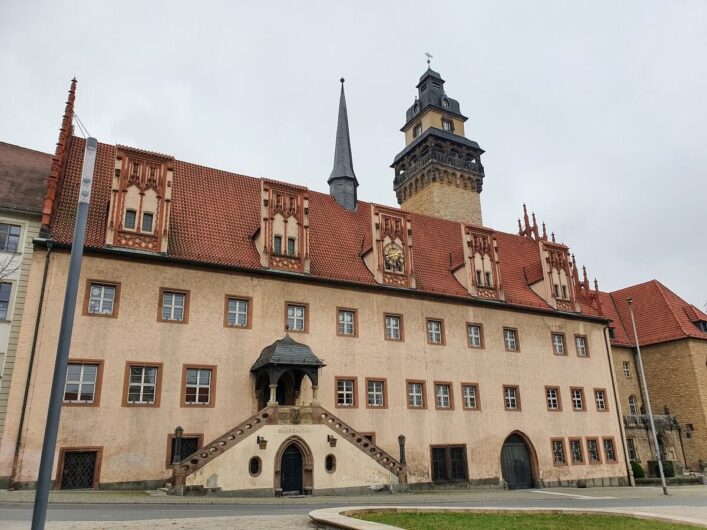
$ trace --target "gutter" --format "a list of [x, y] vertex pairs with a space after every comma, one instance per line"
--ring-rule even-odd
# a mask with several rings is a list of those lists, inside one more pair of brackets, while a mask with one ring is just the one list
[[17, 436], [10, 478], [9, 483], [10, 489], [13, 489], [17, 472], [19, 461], [19, 457], [22, 441], [22, 437], [27, 408], [29, 391], [30, 390], [36, 352], [42, 312], [43, 308], [49, 266], [53, 245], [53, 241], [47, 239], [45, 242], [47, 250], [43, 274], [37, 313], [34, 330], [30, 356], [28, 372], [25, 385]]

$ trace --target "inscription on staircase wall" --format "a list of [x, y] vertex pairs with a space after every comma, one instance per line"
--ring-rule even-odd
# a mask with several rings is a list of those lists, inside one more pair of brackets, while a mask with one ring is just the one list
[[280, 434], [308, 434], [312, 432], [311, 427], [307, 426], [294, 426], [290, 427], [280, 427], [277, 432]]

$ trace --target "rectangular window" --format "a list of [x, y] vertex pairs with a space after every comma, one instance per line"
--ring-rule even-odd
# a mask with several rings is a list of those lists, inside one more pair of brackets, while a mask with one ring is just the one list
[[557, 333], [552, 333], [552, 339], [553, 351], [555, 355], [565, 355], [565, 338], [563, 334]]
[[296, 244], [295, 246], [296, 241], [295, 238], [287, 238], [287, 255], [290, 256], [295, 256], [296, 254]]
[[581, 439], [570, 439], [569, 444], [571, 460], [572, 464], [584, 464], [584, 458], [582, 446]]
[[288, 330], [296, 332], [307, 332], [307, 306], [287, 303], [286, 306], [286, 314]]
[[158, 375], [159, 367], [146, 365], [128, 365], [129, 377], [127, 391], [127, 404], [134, 405], [155, 405], [158, 395]]
[[506, 351], [519, 351], [519, 344], [517, 330], [513, 328], [504, 328], [503, 330], [505, 347]]
[[413, 129], [413, 138], [418, 138], [416, 137], [420, 136], [422, 129], [421, 124], [416, 124]]
[[134, 230], [136, 226], [136, 210], [127, 209], [125, 213], [124, 228], [130, 230]]
[[17, 225], [13, 225], [5, 223], [0, 223], [0, 251], [16, 253], [18, 249], [21, 227]]
[[161, 289], [160, 308], [160, 320], [166, 322], [180, 322], [187, 323], [187, 315], [188, 291], [174, 291], [166, 289]]
[[357, 312], [353, 309], [338, 309], [338, 319], [337, 334], [341, 336], [357, 336]]
[[488, 287], [493, 287], [492, 277], [492, 273], [488, 271], [486, 273], [485, 271], [486, 285]]
[[142, 226], [141, 231], [147, 233], [151, 233], [153, 230], [153, 213], [143, 213], [142, 218]]
[[554, 294], [556, 298], [560, 298], [560, 289], [559, 284], [553, 284], [553, 286]]
[[385, 380], [367, 380], [367, 407], [383, 408], [386, 406], [385, 401]]
[[274, 235], [273, 248], [273, 254], [277, 255], [281, 255], [282, 253], [282, 236], [276, 235], [275, 237]]
[[183, 404], [190, 405], [213, 406], [213, 390], [214, 368], [200, 367], [185, 367], [184, 380], [184, 395]]
[[451, 383], [435, 383], [435, 404], [437, 409], [452, 409], [453, 407]]
[[603, 441], [604, 454], [606, 463], [613, 463], [617, 462], [613, 438], [604, 438]]
[[443, 130], [451, 132], [455, 131], [454, 130], [454, 125], [452, 120], [445, 119], [443, 118], [442, 120], [442, 124]]
[[351, 408], [356, 407], [356, 380], [353, 378], [337, 378], [336, 381], [337, 402], [337, 407], [342, 407]]
[[397, 341], [402, 340], [403, 335], [402, 332], [402, 316], [398, 315], [386, 314], [385, 317], [385, 340], [395, 340]]
[[97, 389], [99, 374], [99, 363], [78, 363], [70, 361], [67, 368], [63, 401], [64, 403], [79, 404], [97, 404]]
[[588, 357], [589, 355], [587, 344], [587, 340], [585, 336], [580, 335], [576, 335], [575, 338], [577, 356], [582, 357]]
[[113, 316], [117, 303], [117, 285], [113, 284], [107, 284], [89, 281], [88, 286], [88, 299], [86, 307], [86, 313], [92, 315]]
[[573, 410], [578, 411], [585, 411], [584, 404], [584, 392], [583, 388], [571, 388], [571, 394], [572, 406]]
[[628, 361], [624, 361], [622, 367], [623, 365], [623, 371], [624, 375], [626, 378], [630, 378], [631, 376], [631, 372], [630, 365]]
[[425, 385], [423, 381], [407, 381], [407, 398], [408, 408], [426, 408], [425, 391]]
[[12, 286], [13, 285], [9, 283], [4, 282], [0, 284], [0, 321], [4, 320], [8, 320], [9, 310], [10, 297]]
[[586, 439], [587, 447], [587, 453], [588, 459], [590, 464], [601, 464], [601, 459], [598, 441], [596, 438]]
[[463, 408], [467, 410], [479, 410], [480, 408], [479, 394], [478, 385], [472, 384], [462, 383]]
[[226, 325], [232, 327], [241, 327], [246, 328], [250, 327], [250, 300], [246, 298], [239, 298], [226, 296], [226, 301]]
[[479, 268], [478, 270], [477, 268], [476, 273], [477, 286], [483, 286], [483, 281], [482, 272]]
[[553, 460], [554, 465], [566, 465], [567, 463], [565, 454], [564, 439], [552, 439], [551, 441]]
[[[203, 435], [199, 434], [184, 434], [181, 438], [181, 448], [179, 456], [179, 461], [183, 461], [203, 447]], [[166, 467], [170, 467], [174, 464], [179, 462], [175, 460], [176, 454], [176, 440], [173, 434], [168, 435], [169, 443]]]
[[598, 412], [604, 412], [608, 411], [606, 396], [606, 389], [594, 389], [596, 408]]
[[568, 293], [568, 289], [566, 285], [562, 285], [562, 295], [563, 299], [569, 299]]
[[468, 473], [466, 445], [454, 445], [450, 446], [431, 446], [432, 476], [432, 482], [453, 482], [468, 481]]
[[439, 320], [431, 319], [427, 319], [427, 342], [430, 344], [444, 344], [444, 338], [443, 321]]
[[504, 401], [504, 405], [506, 410], [520, 410], [520, 401], [519, 388], [516, 386], [503, 386]]
[[559, 387], [545, 387], [547, 409], [550, 411], [561, 411], [560, 391]]
[[467, 334], [468, 346], [472, 348], [483, 348], [483, 338], [482, 329], [483, 329], [481, 324], [467, 324]]
[[636, 448], [635, 439], [633, 438], [628, 438], [626, 439], [627, 443], [627, 447], [630, 460], [634, 461], [638, 461], [637, 451]]

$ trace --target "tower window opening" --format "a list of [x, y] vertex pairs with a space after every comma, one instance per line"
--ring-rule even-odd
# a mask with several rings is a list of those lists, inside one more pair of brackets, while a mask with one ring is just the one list
[[442, 106], [446, 108], [448, 108], [450, 104], [448, 99], [444, 98], [442, 101]]
[[443, 118], [442, 121], [442, 126], [443, 130], [451, 132], [454, 132], [454, 125], [452, 121], [448, 119]]
[[414, 126], [413, 131], [413, 138], [417, 138], [421, 134], [422, 130], [422, 128], [421, 124], [418, 124]]

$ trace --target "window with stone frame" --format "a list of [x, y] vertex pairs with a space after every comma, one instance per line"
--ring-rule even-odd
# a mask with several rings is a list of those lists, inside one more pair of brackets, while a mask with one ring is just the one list
[[154, 217], [152, 213], [146, 212], [142, 214], [142, 219], [141, 232], [148, 233], [153, 233], [153, 221]]
[[422, 128], [421, 124], [417, 123], [413, 128], [413, 138], [417, 138], [421, 134], [422, 130]]
[[227, 304], [227, 325], [233, 327], [249, 327], [250, 325], [249, 318], [250, 300], [245, 298], [228, 297]]
[[402, 340], [402, 316], [398, 315], [386, 314], [385, 317], [385, 338], [388, 340], [395, 340], [397, 341]]
[[452, 388], [450, 383], [435, 383], [435, 404], [437, 409], [452, 409]]
[[553, 351], [555, 355], [566, 355], [565, 346], [565, 339], [564, 334], [558, 333], [552, 333], [552, 339]]
[[135, 230], [136, 226], [137, 212], [131, 209], [127, 209], [125, 212], [124, 223], [123, 228], [127, 230]]
[[479, 349], [483, 348], [483, 329], [481, 324], [467, 324], [467, 342], [469, 347]]
[[82, 404], [93, 404], [96, 397], [96, 392], [98, 381], [99, 364], [93, 363], [82, 363], [68, 362], [63, 399], [63, 403]]
[[18, 249], [21, 230], [21, 226], [4, 223], [0, 223], [0, 252], [6, 252], [15, 253]]
[[586, 440], [587, 448], [587, 457], [590, 464], [601, 464], [601, 457], [600, 453], [598, 440], [595, 438], [589, 438]]
[[165, 322], [186, 322], [187, 292], [174, 291], [162, 289], [161, 320]]
[[596, 409], [600, 412], [604, 412], [608, 411], [607, 402], [607, 398], [606, 400], [607, 395], [605, 389], [594, 389]]
[[615, 449], [614, 442], [613, 438], [604, 438], [603, 441], [604, 454], [606, 463], [614, 463], [617, 461]]
[[355, 393], [356, 387], [355, 379], [351, 378], [337, 378], [336, 382], [337, 388], [337, 407], [341, 407], [352, 408], [356, 406], [356, 397]]
[[273, 254], [276, 255], [282, 255], [282, 236], [278, 235], [275, 235], [273, 239]]
[[295, 257], [297, 253], [296, 250], [296, 239], [294, 238], [288, 237], [287, 240], [287, 255], [293, 257]]
[[[185, 435], [181, 437], [180, 461], [182, 461], [196, 452], [202, 447], [203, 440], [203, 436], [199, 435]], [[169, 450], [168, 461], [167, 468], [178, 462], [175, 461], [176, 451], [176, 439], [173, 435], [169, 435], [169, 443], [170, 441]]]
[[367, 403], [368, 407], [381, 408], [385, 407], [385, 380], [367, 380]]
[[550, 411], [561, 411], [560, 392], [559, 387], [545, 387], [547, 409]]
[[301, 332], [306, 331], [306, 314], [307, 308], [305, 305], [287, 304], [287, 326], [290, 331]]
[[158, 384], [158, 373], [159, 367], [155, 366], [135, 365], [129, 365], [129, 376], [126, 401], [129, 405], [155, 405], [158, 394], [157, 390]]
[[565, 454], [565, 448], [563, 439], [554, 439], [551, 441], [553, 460], [554, 465], [567, 465], [567, 460]]
[[449, 445], [445, 446], [431, 446], [432, 481], [436, 483], [443, 482], [464, 482], [468, 481], [468, 470], [466, 449], [466, 445]]
[[478, 410], [480, 407], [479, 398], [479, 394], [478, 385], [474, 384], [468, 384], [462, 383], [462, 396], [463, 408], [466, 410]]
[[638, 415], [640, 411], [639, 409], [638, 398], [634, 395], [632, 395], [628, 397], [629, 413], [631, 415]]
[[622, 364], [624, 376], [627, 378], [631, 378], [631, 371], [630, 364], [628, 361], [624, 361]]
[[442, 320], [431, 319], [427, 319], [427, 342], [430, 344], [444, 344], [444, 329]]
[[638, 454], [636, 448], [635, 438], [629, 438], [631, 437], [627, 438], [626, 439], [629, 458], [629, 459], [633, 461], [638, 461]]
[[343, 336], [357, 336], [356, 321], [356, 310], [350, 309], [338, 309], [338, 321], [337, 334]]
[[589, 351], [587, 345], [587, 340], [586, 336], [580, 335], [575, 335], [575, 339], [576, 351], [578, 357], [589, 357]]
[[520, 395], [518, 386], [504, 386], [503, 389], [504, 402], [504, 406], [506, 410], [521, 410]]
[[516, 329], [512, 328], [504, 328], [503, 330], [504, 342], [506, 351], [519, 351], [519, 347], [518, 334]]
[[0, 285], [0, 321], [8, 320], [9, 316], [10, 297], [12, 289], [12, 283], [2, 282]]
[[407, 381], [407, 402], [409, 408], [426, 408], [425, 397], [425, 383], [422, 381]]
[[452, 120], [444, 118], [443, 117], [441, 121], [443, 130], [450, 132], [454, 132], [454, 124]]
[[89, 291], [89, 295], [87, 307], [87, 313], [93, 315], [112, 316], [116, 300], [117, 288], [116, 284], [107, 284], [94, 282], [90, 282], [88, 287]]
[[570, 439], [569, 442], [570, 455], [572, 464], [584, 464], [584, 456], [583, 452], [581, 439]]
[[185, 375], [184, 404], [189, 405], [210, 405], [212, 396], [212, 368], [186, 368]]
[[584, 393], [584, 389], [579, 387], [575, 388], [570, 388], [572, 405], [573, 410], [578, 411], [585, 411]]

